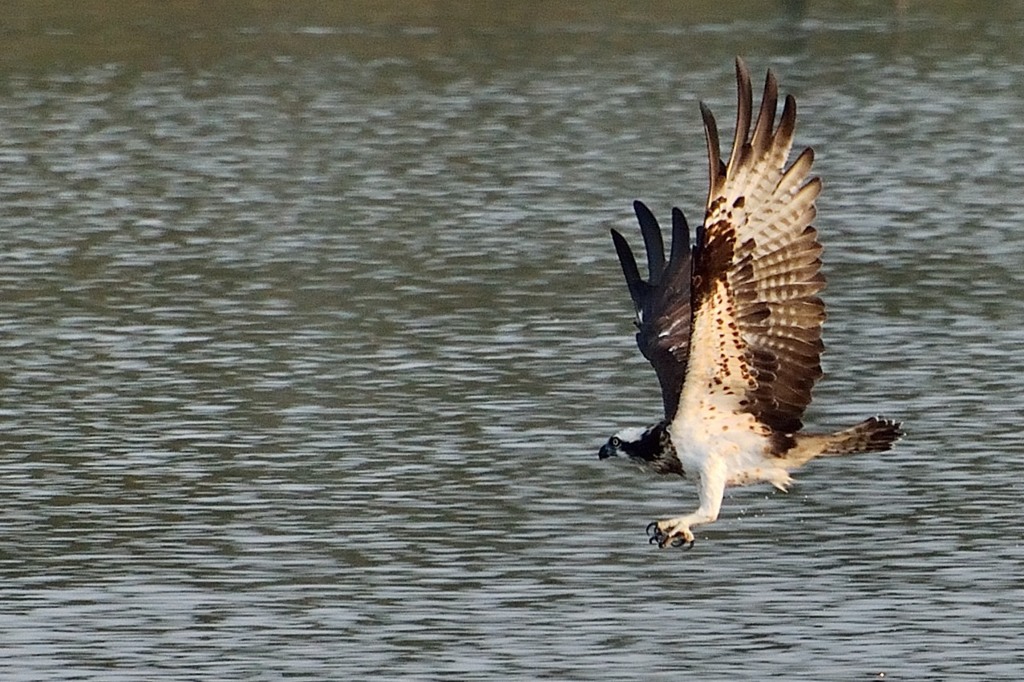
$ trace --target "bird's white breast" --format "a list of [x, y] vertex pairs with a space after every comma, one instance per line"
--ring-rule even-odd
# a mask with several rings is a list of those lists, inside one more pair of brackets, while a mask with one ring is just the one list
[[669, 430], [678, 456], [685, 472], [696, 474], [705, 468], [710, 460], [721, 461], [725, 466], [730, 479], [742, 472], [765, 466], [768, 440], [765, 430], [751, 414], [728, 412], [716, 409], [709, 410], [705, 409], [694, 415], [679, 414], [670, 425]]

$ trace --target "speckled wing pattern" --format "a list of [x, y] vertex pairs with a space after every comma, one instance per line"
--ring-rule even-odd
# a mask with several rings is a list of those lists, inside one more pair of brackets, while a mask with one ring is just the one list
[[808, 147], [786, 168], [792, 145], [796, 113], [795, 99], [787, 95], [779, 123], [775, 126], [778, 97], [777, 81], [769, 71], [760, 108], [751, 132], [752, 97], [749, 73], [742, 60], [737, 60], [738, 104], [735, 138], [727, 164], [721, 160], [717, 127], [708, 107], [701, 105], [708, 145], [710, 182], [704, 225], [697, 232], [693, 255], [690, 303], [693, 309], [689, 356], [678, 419], [714, 421], [711, 416], [750, 414], [744, 421], [753, 430], [785, 440], [802, 427], [801, 419], [816, 381], [820, 378], [821, 328], [825, 317], [824, 304], [817, 295], [824, 285], [816, 230], [811, 226], [821, 185], [818, 178], [808, 179], [814, 152]]

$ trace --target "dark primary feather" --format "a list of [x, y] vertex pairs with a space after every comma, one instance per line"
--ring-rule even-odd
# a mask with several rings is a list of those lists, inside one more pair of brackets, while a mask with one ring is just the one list
[[634, 208], [644, 240], [648, 264], [648, 281], [641, 279], [633, 252], [624, 237], [613, 228], [611, 233], [636, 312], [638, 331], [636, 337], [639, 348], [655, 369], [661, 387], [666, 419], [672, 419], [677, 409], [688, 357], [691, 315], [690, 300], [690, 271], [691, 255], [689, 229], [681, 211], [673, 209], [673, 232], [670, 258], [666, 265], [660, 225], [651, 212], [641, 201], [635, 201]]
[[634, 209], [638, 219], [647, 255], [649, 280], [652, 285], [660, 281], [665, 267], [664, 248], [660, 226], [654, 216], [646, 206], [640, 202], [634, 202]]

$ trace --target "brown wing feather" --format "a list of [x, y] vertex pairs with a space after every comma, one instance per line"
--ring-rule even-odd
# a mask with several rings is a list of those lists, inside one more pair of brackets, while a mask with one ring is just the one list
[[786, 433], [798, 431], [815, 382], [820, 378], [821, 328], [825, 317], [823, 301], [816, 296], [826, 283], [820, 271], [821, 248], [811, 223], [815, 216], [814, 201], [822, 188], [817, 178], [806, 180], [814, 157], [810, 149], [804, 150], [787, 170], [785, 166], [792, 146], [796, 114], [795, 99], [787, 96], [777, 128], [774, 123], [778, 96], [776, 78], [769, 71], [758, 116], [751, 133], [752, 96], [749, 74], [742, 60], [737, 60], [738, 105], [736, 132], [727, 167], [722, 167], [714, 116], [702, 106], [709, 149], [709, 193], [703, 230], [699, 230], [693, 267], [694, 354], [698, 343], [719, 348], [720, 356], [702, 352], [702, 363], [691, 362], [684, 392], [689, 390], [694, 409], [715, 405], [749, 413], [768, 428]]

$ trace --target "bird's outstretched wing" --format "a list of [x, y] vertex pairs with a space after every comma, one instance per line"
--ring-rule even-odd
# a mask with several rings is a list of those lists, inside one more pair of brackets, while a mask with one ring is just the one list
[[787, 169], [786, 164], [792, 147], [796, 110], [795, 100], [787, 95], [779, 123], [775, 126], [778, 92], [775, 78], [769, 70], [758, 116], [751, 131], [752, 97], [749, 73], [743, 61], [737, 58], [738, 106], [735, 138], [727, 164], [721, 160], [716, 122], [708, 108], [701, 104], [708, 146], [710, 182], [704, 225], [697, 232], [693, 255], [691, 300], [693, 316], [688, 362], [679, 415], [706, 415], [717, 412], [751, 414], [760, 425], [784, 437], [798, 431], [815, 382], [820, 378], [821, 328], [825, 318], [824, 305], [817, 293], [824, 287], [817, 234], [811, 224], [821, 186], [818, 178], [807, 179], [813, 160], [812, 149], [805, 149]]
[[634, 207], [644, 240], [648, 264], [648, 280], [644, 281], [640, 275], [635, 258], [627, 242], [614, 228], [611, 233], [636, 312], [637, 343], [641, 351], [655, 369], [661, 386], [666, 419], [671, 420], [676, 413], [687, 365], [691, 322], [690, 294], [691, 256], [689, 229], [681, 211], [674, 209], [672, 215], [673, 222], [671, 254], [666, 265], [661, 229], [653, 214], [642, 202], [634, 201]]

